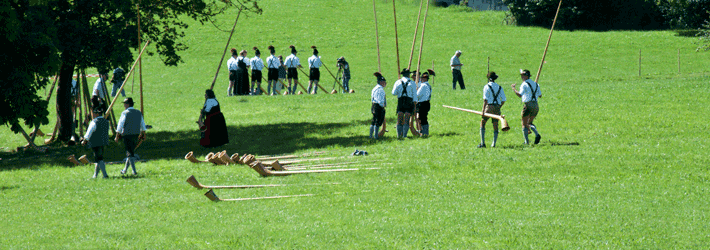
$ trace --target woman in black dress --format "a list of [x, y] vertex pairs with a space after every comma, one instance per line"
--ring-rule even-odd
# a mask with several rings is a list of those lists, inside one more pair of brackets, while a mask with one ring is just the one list
[[205, 103], [201, 111], [201, 115], [197, 123], [198, 123], [202, 132], [202, 137], [200, 140], [200, 145], [204, 147], [216, 147], [221, 146], [229, 142], [225, 118], [221, 112], [219, 104], [212, 90], [208, 89], [205, 94]]

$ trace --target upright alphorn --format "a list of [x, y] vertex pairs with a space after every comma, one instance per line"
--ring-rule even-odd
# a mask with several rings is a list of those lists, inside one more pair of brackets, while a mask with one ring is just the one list
[[242, 8], [239, 8], [239, 10], [238, 14], [236, 18], [232, 29], [226, 45], [222, 56], [219, 65], [218, 63], [218, 68], [213, 79], [210, 89], [213, 89], [217, 79], [219, 72], [221, 68], [222, 63], [228, 49], [229, 45], [230, 42], [234, 32], [240, 15], [242, 11]]
[[510, 128], [507, 122], [504, 117], [506, 116], [502, 115], [498, 115], [487, 113], [483, 113], [478, 111], [466, 109], [455, 107], [445, 105], [441, 105], [444, 107], [462, 111], [473, 113], [487, 117], [499, 120], [501, 123], [501, 129], [502, 131], [506, 131], [510, 130]]
[[325, 64], [322, 64], [324, 67], [328, 72], [334, 79], [338, 84], [341, 88], [345, 88], [343, 86], [340, 82], [335, 75], [334, 76], [330, 70], [329, 70]]
[[378, 23], [377, 22], [376, 7], [375, 0], [373, 0], [373, 10], [376, 32], [377, 55], [378, 61], [378, 72], [381, 72], [380, 50], [379, 41]]
[[[416, 74], [418, 75], [422, 73], [420, 73], [423, 48], [425, 30], [427, 18], [428, 16], [429, 2], [428, 0], [422, 27], [422, 31], [420, 41], [420, 48], [417, 65], [417, 70]], [[415, 124], [416, 122], [416, 127], [420, 127], [419, 121], [416, 117], [416, 107], [415, 108], [415, 113], [411, 115], [411, 119], [409, 123], [410, 129], [411, 130], [413, 135], [418, 136], [421, 134], [415, 129]], [[421, 80], [419, 76], [417, 76], [416, 85], [416, 89], [418, 89]]]
[[553, 22], [548, 38], [542, 58], [535, 80], [536, 84], [538, 82], [541, 72], [542, 68], [544, 64], [546, 55], [551, 38], [553, 32], [562, 2], [562, 0], [560, 0]]
[[395, 45], [397, 61], [397, 71], [396, 76], [397, 74], [399, 79], [402, 76], [400, 75], [401, 71], [400, 60], [398, 42], [398, 34], [397, 23], [396, 8], [395, 4], [396, 0], [394, 0], [392, 1], [393, 7], [394, 29], [395, 29]]
[[413, 58], [414, 49], [416, 42], [416, 38], [418, 33], [419, 21], [421, 16], [421, 12], [423, 5], [423, 0], [420, 1], [420, 6], [418, 16], [417, 23], [416, 23], [414, 35], [411, 49], [410, 54], [410, 56], [407, 68], [411, 70], [411, 65]]
[[[125, 84], [132, 73], [134, 71], [136, 64], [140, 58], [150, 42], [150, 40], [147, 40], [144, 46], [140, 52], [138, 56], [138, 57], [125, 77], [124, 81], [121, 86], [117, 93], [121, 92], [125, 86]], [[118, 98], [118, 93], [113, 99], [111, 103], [108, 107], [106, 112], [105, 112], [104, 116], [107, 116]]]
[[313, 196], [313, 194], [292, 195], [285, 196], [281, 196], [261, 197], [247, 198], [227, 199], [222, 199], [217, 196], [213, 191], [211, 188], [205, 195], [207, 197], [212, 201], [240, 201], [251, 200], [272, 199], [283, 198], [298, 197], [309, 196]]

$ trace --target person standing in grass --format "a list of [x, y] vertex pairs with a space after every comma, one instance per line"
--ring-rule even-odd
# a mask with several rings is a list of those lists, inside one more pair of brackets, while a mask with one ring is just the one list
[[406, 138], [409, 129], [408, 122], [409, 121], [417, 100], [416, 91], [416, 83], [409, 78], [411, 71], [405, 68], [401, 73], [402, 78], [396, 81], [392, 90], [392, 94], [398, 97], [397, 114], [398, 119], [397, 122], [397, 133], [398, 139]]
[[313, 54], [312, 56], [308, 58], [308, 62], [310, 70], [309, 77], [309, 83], [308, 92], [313, 94], [317, 94], [318, 87], [318, 83], [320, 78], [320, 73], [319, 68], [322, 64], [322, 63], [319, 56], [318, 55], [318, 51], [315, 45], [310, 47], [313, 49]]
[[249, 59], [245, 56], [247, 56], [247, 50], [243, 50], [239, 53], [239, 57], [236, 58], [237, 62], [237, 77], [235, 85], [236, 89], [236, 95], [249, 95], [250, 93], [248, 69], [250, 64]]
[[220, 106], [213, 91], [211, 89], [207, 89], [205, 93], [205, 102], [198, 121], [197, 122], [202, 132], [201, 138], [199, 142], [202, 147], [214, 147], [221, 146], [229, 142], [228, 133], [224, 116], [221, 112]]
[[260, 56], [260, 50], [256, 47], [252, 47], [255, 51], [255, 57], [250, 59], [250, 65], [252, 72], [251, 88], [251, 92], [255, 95], [261, 94], [261, 89], [260, 85], [262, 80], [262, 71], [264, 64]]
[[450, 65], [452, 70], [453, 80], [453, 88], [455, 91], [456, 87], [456, 83], [458, 82], [461, 89], [461, 90], [465, 90], [465, 85], [463, 79], [463, 77], [461, 71], [461, 67], [464, 65], [460, 62], [459, 57], [460, 57], [462, 53], [460, 50], [456, 50], [455, 54], [450, 60]]
[[238, 60], [237, 62], [238, 54], [236, 48], [232, 48], [231, 51], [232, 56], [230, 58], [227, 63], [228, 65], [229, 75], [229, 79], [228, 96], [232, 96], [234, 95], [236, 90], [235, 88], [235, 84], [237, 80]]
[[384, 87], [386, 87], [386, 80], [380, 72], [375, 72], [374, 75], [377, 79], [377, 83], [371, 92], [371, 101], [372, 103], [371, 112], [373, 116], [372, 122], [370, 128], [370, 134], [369, 138], [378, 139], [378, 135], [380, 126], [382, 126], [385, 118], [386, 98]]
[[[502, 87], [498, 85], [495, 81], [498, 77], [495, 72], [490, 72], [487, 76], [489, 83], [483, 87], [483, 105], [482, 109], [483, 113], [495, 114], [496, 115], [501, 115], [501, 108], [506, 101], [506, 98]], [[485, 139], [485, 127], [488, 117], [482, 115], [481, 118], [480, 132], [481, 142], [478, 146], [478, 148], [486, 148]], [[493, 129], [493, 140], [491, 146], [495, 148], [499, 132], [498, 127], [498, 119], [492, 119]]]
[[147, 129], [141, 112], [133, 107], [134, 106], [134, 102], [132, 98], [128, 96], [123, 102], [125, 110], [121, 114], [117, 127], [115, 141], [118, 142], [122, 138], [123, 140], [126, 151], [126, 161], [125, 168], [121, 170], [121, 174], [125, 174], [128, 170], [129, 166], [132, 167], [133, 175], [138, 175], [135, 166], [135, 150], [140, 139], [141, 140], [145, 140], [146, 132]]
[[524, 143], [529, 144], [528, 134], [530, 130], [536, 134], [534, 144], [538, 144], [541, 140], [541, 136], [538, 132], [535, 125], [532, 124], [539, 111], [539, 108], [537, 100], [542, 97], [540, 87], [537, 83], [530, 79], [530, 71], [526, 69], [525, 70], [521, 69], [520, 73], [522, 81], [519, 92], [516, 88], [516, 84], [512, 84], [511, 86], [516, 95], [521, 98], [524, 105], [522, 112], [522, 130], [524, 137]]
[[95, 166], [94, 174], [92, 178], [96, 178], [101, 170], [104, 179], [108, 177], [103, 159], [104, 146], [108, 145], [109, 139], [108, 133], [109, 129], [109, 122], [102, 116], [106, 109], [102, 99], [95, 95], [91, 98], [92, 104], [92, 115], [93, 119], [89, 125], [81, 145], [88, 145], [92, 150], [94, 154]]
[[[268, 48], [270, 52], [270, 56], [267, 58], [266, 62], [268, 69], [268, 74], [267, 78], [268, 84], [267, 90], [269, 95], [275, 95], [276, 93], [279, 76], [279, 68], [281, 68], [281, 63], [275, 55], [275, 47], [271, 45]], [[273, 86], [273, 91], [272, 89]]]
[[435, 77], [435, 72], [429, 68], [427, 71], [421, 74], [420, 79], [421, 83], [417, 91], [417, 114], [421, 125], [421, 129], [420, 136], [425, 137], [429, 137], [429, 131], [428, 114], [430, 110], [430, 102], [432, 90], [430, 85], [428, 81], [430, 75]]
[[[278, 90], [281, 90], [283, 86], [283, 83], [287, 81], [287, 75], [288, 77], [287, 69], [284, 63], [284, 60], [282, 55], [279, 55], [278, 58], [281, 65], [278, 68], [278, 77], [280, 82], [278, 86]], [[288, 86], [286, 93], [291, 92], [290, 90], [290, 86]]]
[[345, 59], [344, 57], [340, 57], [337, 61], [337, 67], [343, 71], [342, 75], [343, 93], [349, 93], [349, 81], [351, 77], [350, 72], [349, 64], [348, 63]]
[[[116, 96], [118, 94], [117, 92], [122, 86], [125, 79], [125, 72], [122, 68], [118, 67], [114, 69], [112, 79], [109, 81], [113, 84], [111, 96], [112, 97]], [[121, 89], [121, 94], [124, 98], [126, 96], [125, 94], [125, 90]]]
[[297, 51], [294, 45], [290, 45], [289, 47], [291, 50], [291, 55], [287, 56], [284, 62], [287, 68], [287, 72], [289, 85], [289, 91], [291, 94], [295, 94], [297, 89], [298, 79], [298, 72], [297, 67], [302, 68], [301, 63], [300, 65], [299, 59], [296, 55]]

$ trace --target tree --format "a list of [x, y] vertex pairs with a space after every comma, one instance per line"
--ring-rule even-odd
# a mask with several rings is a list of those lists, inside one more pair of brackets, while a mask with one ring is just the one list
[[51, 75], [59, 71], [56, 108], [59, 118], [60, 129], [57, 138], [65, 142], [71, 137], [72, 116], [70, 100], [71, 96], [71, 82], [75, 69], [97, 68], [106, 70], [119, 66], [126, 68], [134, 59], [131, 50], [138, 48], [137, 41], [137, 5], [140, 5], [141, 21], [141, 37], [150, 39], [160, 57], [166, 65], [174, 66], [183, 61], [178, 52], [188, 48], [179, 40], [186, 35], [182, 31], [189, 26], [179, 18], [185, 16], [203, 23], [233, 7], [241, 8], [245, 11], [260, 14], [261, 10], [255, 0], [191, 0], [169, 1], [159, 0], [134, 2], [122, 0], [11, 0], [0, 3], [0, 12], [3, 16], [0, 25], [8, 30], [2, 43], [10, 48], [16, 48], [11, 55], [6, 55], [2, 63], [13, 71], [10, 77], [0, 78], [4, 91], [6, 86], [13, 85], [12, 92], [3, 91], [2, 100], [2, 124], [12, 125], [15, 133], [19, 131], [16, 125], [21, 118], [30, 126], [47, 123], [46, 101], [42, 101], [35, 93], [47, 84], [37, 82], [38, 77]]

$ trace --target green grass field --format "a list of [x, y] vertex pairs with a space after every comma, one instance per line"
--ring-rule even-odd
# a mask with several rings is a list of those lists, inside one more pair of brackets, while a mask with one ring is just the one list
[[[250, 50], [255, 45], [264, 51], [272, 43], [285, 56], [289, 44], [297, 45], [302, 63], [310, 54], [310, 45], [317, 45], [324, 61], [332, 71], [337, 57], [346, 56], [352, 68], [354, 94], [244, 97], [226, 97], [227, 73], [224, 64], [215, 87], [230, 132], [230, 144], [216, 149], [201, 149], [196, 120], [229, 34], [209, 25], [193, 24], [186, 33], [190, 49], [182, 54], [184, 63], [177, 67], [164, 67], [157, 56], [144, 58], [143, 69], [146, 122], [153, 126], [137, 154], [150, 161], [137, 164], [139, 177], [119, 177], [120, 165], [108, 165], [110, 180], [92, 180], [93, 166], [73, 167], [65, 158], [70, 154], [92, 154], [78, 147], [50, 149], [47, 154], [0, 152], [0, 214], [3, 248], [125, 248], [338, 249], [356, 249], [655, 248], [705, 249], [709, 247], [710, 185], [707, 125], [709, 53], [695, 52], [697, 39], [679, 36], [674, 31], [554, 32], [540, 82], [542, 87], [541, 112], [535, 122], [544, 139], [534, 147], [523, 146], [519, 115], [522, 105], [509, 86], [521, 82], [517, 72], [521, 67], [537, 72], [549, 29], [503, 25], [504, 12], [467, 12], [457, 8], [431, 8], [427, 19], [422, 67], [430, 69], [433, 62], [438, 75], [433, 81], [430, 139], [395, 140], [393, 126], [384, 140], [375, 142], [368, 140], [370, 90], [374, 85], [377, 57], [371, 1], [279, 1], [260, 3], [265, 13], [241, 18], [230, 47]], [[326, 162], [357, 162], [381, 169], [339, 173], [327, 173], [263, 178], [245, 166], [217, 166], [191, 163], [181, 158], [190, 151], [203, 158], [209, 151], [259, 155], [296, 154], [324, 151], [323, 157], [343, 157]], [[500, 135], [497, 148], [476, 149], [479, 142], [479, 116], [440, 107], [446, 105], [479, 110], [489, 56], [491, 70], [496, 72], [509, 100], [502, 109], [513, 129]], [[288, 187], [241, 190], [214, 190], [222, 199], [310, 193], [316, 196], [270, 200], [213, 203], [184, 181], [192, 174], [205, 185], [264, 184], [294, 184]], [[391, 91], [397, 72], [391, 2], [377, 1], [383, 70]], [[397, 2], [401, 66], [407, 65], [419, 5], [414, 1]], [[467, 89], [452, 91], [448, 62], [455, 50], [460, 49]], [[26, 142], [7, 128], [0, 131], [3, 151], [10, 151]], [[115, 162], [123, 158], [122, 143], [109, 145], [105, 158]], [[388, 94], [387, 125], [395, 125], [395, 97]], [[224, 15], [216, 23], [222, 30], [231, 28], [235, 15]], [[321, 75], [325, 89], [332, 89], [333, 80], [324, 70]], [[128, 95], [138, 99], [138, 79], [133, 89], [126, 85]], [[355, 149], [367, 150], [370, 156], [348, 157]], [[53, 114], [43, 130], [48, 133], [56, 120]], [[492, 127], [488, 124], [486, 139], [490, 146]], [[642, 53], [641, 77], [639, 73], [639, 49]], [[678, 49], [682, 71], [678, 74]]]

